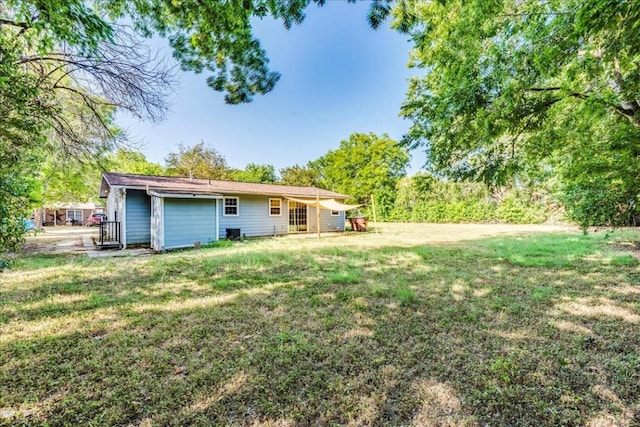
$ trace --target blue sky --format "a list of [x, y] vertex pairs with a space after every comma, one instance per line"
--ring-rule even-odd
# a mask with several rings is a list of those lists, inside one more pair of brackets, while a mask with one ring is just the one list
[[[156, 124], [140, 122], [121, 115], [117, 124], [126, 128], [133, 140], [142, 143], [141, 150], [149, 160], [164, 165], [164, 158], [181, 143], [188, 146], [203, 141], [223, 155], [231, 167], [242, 168], [248, 163], [273, 164], [276, 170], [296, 164], [303, 165], [336, 148], [354, 132], [386, 133], [398, 141], [408, 129], [410, 122], [397, 117], [407, 89], [407, 78], [416, 71], [407, 69], [410, 46], [407, 37], [385, 27], [375, 31], [369, 28], [366, 20], [367, 2], [352, 4], [340, 1], [330, 1], [323, 7], [310, 6], [304, 23], [287, 31], [280, 22], [269, 19], [255, 22], [254, 29], [270, 59], [270, 68], [281, 73], [281, 78], [274, 90], [265, 96], [255, 96], [253, 103], [235, 106], [224, 104], [223, 95], [207, 87], [205, 73], [199, 75], [183, 72], [179, 74], [180, 86], [175, 89], [170, 111], [164, 121]], [[424, 152], [414, 151], [409, 173], [417, 172], [424, 162]]]

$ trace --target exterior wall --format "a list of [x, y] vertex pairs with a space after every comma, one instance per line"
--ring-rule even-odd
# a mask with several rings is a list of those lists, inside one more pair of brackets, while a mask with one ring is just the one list
[[[331, 216], [331, 210], [320, 209], [320, 232], [340, 231], [344, 231], [345, 225], [345, 212], [340, 212], [339, 216]], [[312, 206], [309, 206], [308, 219], [308, 232], [317, 232], [316, 208]]]
[[164, 245], [162, 249], [166, 249], [193, 246], [195, 241], [199, 241], [203, 244], [216, 240], [216, 201], [211, 199], [163, 198], [164, 210], [163, 214], [164, 224]]
[[107, 198], [107, 209], [106, 213], [108, 221], [121, 221], [124, 216], [125, 198], [125, 190], [121, 188], [115, 188], [110, 191]]
[[126, 224], [125, 228], [127, 245], [138, 244], [150, 244], [151, 238], [151, 204], [150, 197], [142, 190], [127, 190], [126, 197], [126, 213], [125, 220]]
[[163, 199], [154, 195], [151, 199], [151, 238], [150, 247], [156, 251], [161, 251], [164, 246], [164, 237], [163, 222], [164, 204]]
[[288, 234], [288, 204], [286, 199], [282, 198], [281, 209], [281, 216], [269, 216], [269, 198], [278, 198], [278, 197], [243, 195], [225, 195], [225, 197], [238, 197], [239, 201], [239, 216], [224, 216], [224, 201], [220, 200], [218, 209], [219, 217], [219, 236], [223, 239], [226, 235], [226, 228], [240, 228], [241, 235], [249, 237]]

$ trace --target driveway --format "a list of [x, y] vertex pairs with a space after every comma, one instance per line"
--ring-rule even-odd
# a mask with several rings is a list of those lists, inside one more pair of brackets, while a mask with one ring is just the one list
[[97, 238], [99, 233], [99, 227], [69, 226], [57, 226], [53, 227], [46, 227], [35, 235], [31, 231], [22, 247], [24, 253], [37, 254], [85, 254], [90, 257], [104, 257], [121, 256], [142, 255], [151, 254], [152, 250], [148, 248], [138, 248], [122, 250], [98, 250], [94, 243], [94, 238]]

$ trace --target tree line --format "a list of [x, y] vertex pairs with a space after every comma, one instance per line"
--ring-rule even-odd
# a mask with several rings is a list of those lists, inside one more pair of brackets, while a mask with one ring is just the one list
[[[405, 146], [386, 135], [355, 133], [339, 143], [339, 147], [304, 165], [295, 165], [282, 168], [276, 173], [274, 165], [250, 163], [242, 169], [230, 168], [223, 154], [202, 142], [189, 147], [179, 143], [176, 151], [168, 154], [163, 165], [151, 162], [139, 151], [119, 149], [105, 156], [100, 163], [109, 171], [126, 173], [277, 184], [325, 188], [350, 196], [349, 202], [366, 204], [356, 214], [373, 215], [371, 200], [375, 200], [376, 214], [381, 220], [411, 222], [486, 222], [537, 223], [546, 221], [552, 215], [559, 215], [560, 207], [553, 195], [543, 188], [516, 186], [488, 187], [485, 183], [448, 181], [425, 171], [411, 176], [405, 175], [411, 156]], [[49, 164], [41, 172], [41, 182], [35, 187], [42, 190], [39, 204], [58, 203], [69, 201], [96, 201], [100, 176], [99, 169], [82, 166], [73, 172], [54, 164]]]

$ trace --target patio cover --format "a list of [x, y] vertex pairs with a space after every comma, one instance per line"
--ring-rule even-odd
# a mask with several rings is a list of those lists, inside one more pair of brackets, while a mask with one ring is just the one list
[[286, 199], [296, 202], [312, 206], [313, 207], [317, 207], [319, 203], [321, 208], [329, 210], [338, 211], [346, 211], [357, 208], [364, 205], [363, 204], [351, 205], [344, 204], [339, 202], [334, 199], [327, 199], [318, 201], [314, 199], [300, 199], [296, 198], [286, 197]]

